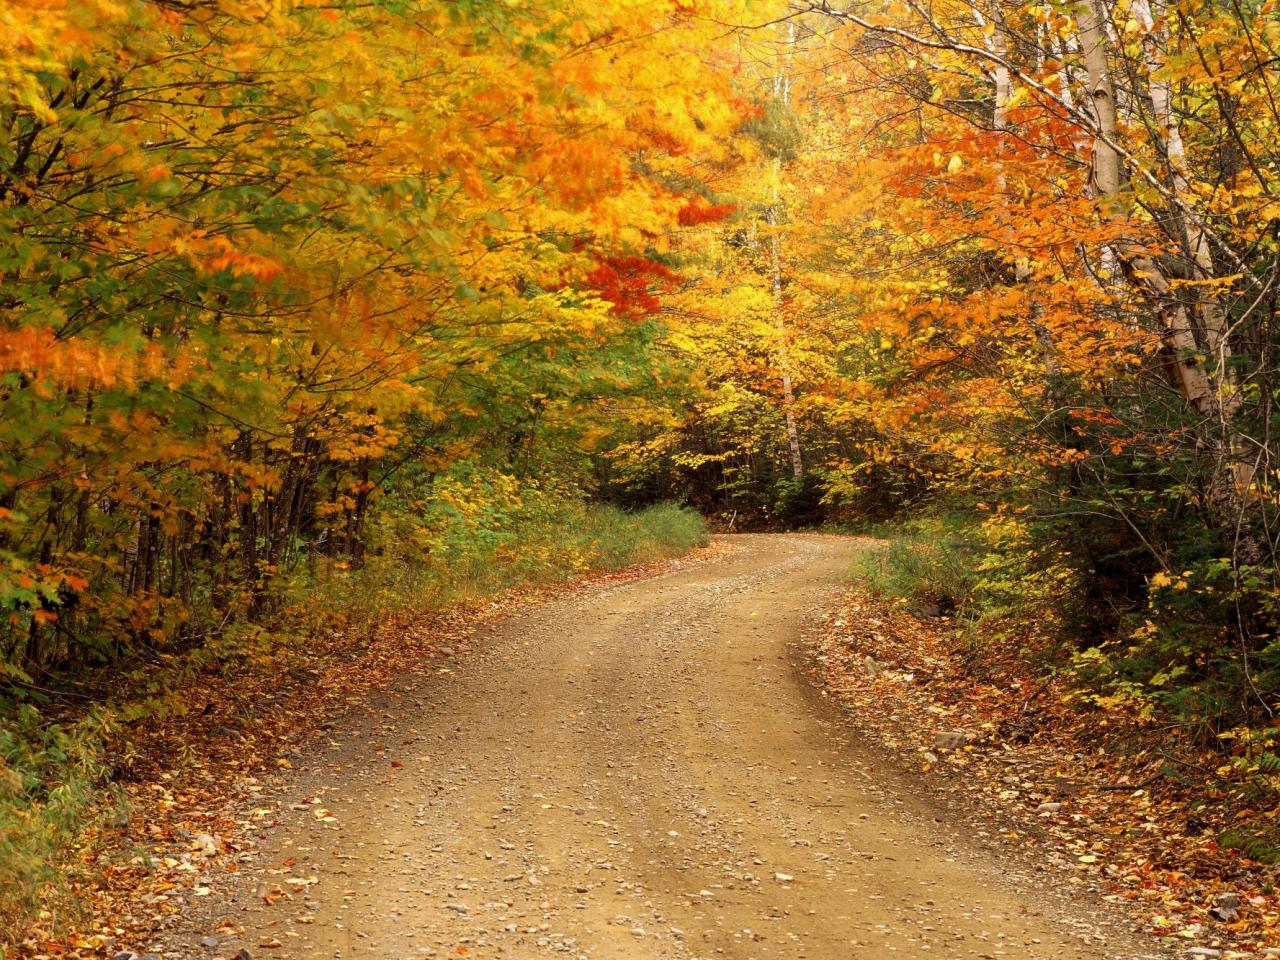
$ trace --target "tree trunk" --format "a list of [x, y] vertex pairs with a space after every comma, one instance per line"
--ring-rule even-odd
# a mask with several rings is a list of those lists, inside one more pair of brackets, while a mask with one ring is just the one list
[[[766, 222], [771, 226], [770, 247], [770, 271], [775, 323], [778, 335], [778, 362], [781, 374], [783, 394], [783, 408], [793, 476], [798, 480], [803, 476], [803, 460], [794, 410], [795, 402], [785, 310], [782, 246], [779, 232], [782, 210], [781, 188], [782, 160], [780, 155], [775, 157], [773, 195], [766, 213]], [[774, 76], [773, 92], [776, 100], [786, 109], [790, 106], [790, 78], [788, 70], [791, 47], [796, 39], [794, 19], [787, 22], [786, 50]]]
[[[1199, 418], [1209, 456], [1209, 508], [1226, 528], [1239, 527], [1245, 515], [1248, 484], [1240, 453], [1244, 445], [1232, 422], [1235, 402], [1224, 389], [1227, 351], [1225, 331], [1215, 319], [1216, 334], [1197, 329], [1196, 318], [1177, 295], [1167, 273], [1140, 245], [1122, 236], [1114, 245], [1121, 267], [1136, 287], [1146, 291], [1163, 326], [1161, 337], [1171, 356], [1171, 367], [1183, 398]], [[1101, 0], [1084, 0], [1076, 18], [1088, 79], [1088, 103], [1097, 125], [1092, 152], [1091, 181], [1105, 218], [1120, 223], [1128, 219], [1127, 188], [1119, 150], [1115, 88], [1110, 71], [1108, 43]], [[1157, 92], [1158, 81], [1152, 84], [1157, 113], [1165, 116], [1165, 137], [1172, 137], [1177, 130], [1167, 89]], [[1201, 358], [1209, 351], [1211, 339], [1216, 336], [1214, 370], [1207, 370]], [[1194, 225], [1195, 244], [1202, 244], [1206, 267], [1212, 268], [1204, 235]], [[1180, 134], [1170, 161], [1182, 163]], [[1214, 303], [1208, 312], [1215, 317], [1220, 315]], [[1244, 555], [1254, 552], [1245, 542]]]

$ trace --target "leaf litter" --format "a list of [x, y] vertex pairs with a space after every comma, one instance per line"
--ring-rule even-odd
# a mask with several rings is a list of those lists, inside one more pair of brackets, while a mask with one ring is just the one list
[[1276, 894], [1276, 869], [1219, 845], [1220, 833], [1246, 819], [1275, 820], [1276, 808], [1256, 810], [1243, 806], [1239, 782], [1223, 776], [1222, 755], [1178, 737], [1172, 729], [1082, 704], [1064, 679], [1037, 676], [1024, 649], [1025, 636], [990, 637], [976, 650], [949, 617], [917, 618], [902, 604], [853, 592], [827, 618], [813, 640], [811, 670], [823, 692], [897, 760], [902, 772], [955, 812], [966, 811], [979, 839], [1028, 852], [1061, 882], [1125, 907], [1142, 930], [1185, 955], [1222, 958], [1280, 956], [1280, 908]]

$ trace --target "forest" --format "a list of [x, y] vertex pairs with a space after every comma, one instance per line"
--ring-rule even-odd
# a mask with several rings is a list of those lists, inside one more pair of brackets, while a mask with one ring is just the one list
[[[1280, 10], [1272, 0], [7, 0], [0, 12], [0, 928], [49, 921], [68, 857], [142, 772], [129, 743], [147, 724], [184, 722], [200, 678], [274, 669], [334, 624], [359, 638], [388, 618], [461, 610], [519, 590], [674, 557], [719, 531], [827, 530], [885, 541], [857, 564], [863, 589], [955, 623], [969, 645], [1006, 639], [1081, 712], [1135, 729], [1162, 729], [1216, 758], [1273, 816], [1280, 779], [1280, 182]], [[1261, 862], [1280, 861], [1280, 829], [1268, 817], [1235, 844]]]

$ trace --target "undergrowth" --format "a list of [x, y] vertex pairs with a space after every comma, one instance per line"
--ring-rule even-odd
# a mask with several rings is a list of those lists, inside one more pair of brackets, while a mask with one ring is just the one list
[[518, 587], [552, 584], [589, 572], [606, 572], [676, 556], [706, 542], [707, 532], [702, 518], [695, 512], [669, 503], [630, 513], [609, 505], [593, 505], [525, 491], [509, 511], [472, 517], [453, 509], [440, 510], [436, 516], [414, 517], [414, 525], [429, 527], [430, 536], [425, 546], [396, 520], [382, 538], [389, 546], [354, 570], [336, 564], [322, 564], [300, 581], [292, 593], [295, 601], [305, 601], [308, 609], [327, 613], [338, 610], [348, 622], [368, 622], [399, 610], [434, 611], [464, 606]]
[[875, 595], [907, 601], [919, 612], [948, 613], [953, 612], [968, 613], [975, 602], [979, 576], [976, 566], [978, 546], [964, 516], [948, 514], [941, 517], [911, 520], [891, 527], [875, 528], [874, 534], [890, 534], [886, 545], [862, 552], [855, 561], [853, 572]]
[[[75, 722], [53, 723], [34, 702], [9, 702], [0, 721], [0, 930], [14, 930], [16, 919], [31, 915], [40, 907], [50, 912], [76, 909], [62, 893], [66, 858], [75, 838], [95, 810], [101, 807], [107, 770], [102, 758], [105, 744], [115, 725], [107, 711], [94, 708]], [[4, 956], [5, 937], [0, 934], [0, 957]]]
[[1092, 602], [1086, 586], [1098, 573], [1088, 566], [1090, 552], [1049, 544], [1034, 522], [1002, 513], [959, 513], [927, 515], [871, 531], [885, 542], [867, 549], [855, 561], [853, 574], [871, 595], [901, 602], [918, 615], [951, 615], [957, 649], [969, 669], [992, 659], [1015, 656], [1047, 681], [1054, 676], [1064, 699], [1078, 710], [1096, 712], [1100, 730], [1155, 730], [1172, 726], [1180, 731], [1181, 749], [1196, 760], [1219, 792], [1220, 813], [1237, 820], [1217, 837], [1219, 846], [1265, 864], [1280, 864], [1280, 833], [1269, 814], [1280, 800], [1280, 729], [1259, 705], [1273, 701], [1279, 686], [1271, 645], [1253, 658], [1253, 674], [1242, 678], [1230, 655], [1206, 653], [1178, 604], [1188, 592], [1192, 572], [1149, 575], [1144, 596], [1112, 618], [1109, 630], [1085, 629], [1102, 619], [1086, 607]]

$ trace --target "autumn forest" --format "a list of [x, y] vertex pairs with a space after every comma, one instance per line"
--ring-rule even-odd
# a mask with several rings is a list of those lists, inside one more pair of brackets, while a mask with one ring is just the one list
[[966, 664], [1016, 662], [1079, 722], [1183, 744], [1204, 768], [1160, 769], [1241, 823], [1208, 829], [1216, 848], [1256, 865], [1280, 861], [1280, 636], [1280, 8], [1270, 0], [10, 0], [0, 5], [0, 922], [13, 956], [59, 955], [103, 882], [85, 864], [161, 764], [148, 746], [218, 710], [192, 693], [356, 650], [395, 623], [452, 615], [555, 584], [668, 561], [723, 533], [817, 530], [875, 541], [847, 569], [861, 594], [947, 633]]

